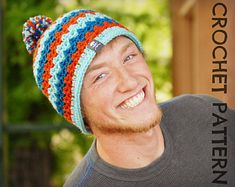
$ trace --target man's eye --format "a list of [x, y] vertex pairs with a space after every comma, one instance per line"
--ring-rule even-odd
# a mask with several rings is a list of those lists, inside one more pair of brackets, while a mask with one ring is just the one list
[[135, 54], [130, 54], [132, 55], [128, 55], [124, 60], [124, 63], [134, 58]]
[[101, 79], [107, 75], [104, 73], [102, 73], [100, 74], [96, 77], [94, 82], [95, 82]]

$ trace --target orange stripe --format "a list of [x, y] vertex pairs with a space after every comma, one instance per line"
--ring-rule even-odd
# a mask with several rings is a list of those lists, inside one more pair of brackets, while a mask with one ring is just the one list
[[[62, 43], [62, 36], [70, 31], [68, 30], [69, 26], [76, 23], [78, 18], [86, 16], [87, 12], [83, 12], [78, 15], [74, 17], [71, 18], [69, 22], [68, 22], [62, 26], [62, 30], [56, 33], [55, 36], [55, 40], [51, 43], [50, 47], [50, 51], [47, 55], [47, 62], [44, 66], [44, 72], [42, 76], [43, 80], [42, 87], [43, 93], [47, 96], [49, 95], [48, 90], [49, 86], [50, 88], [49, 79], [51, 78], [50, 69], [54, 67], [53, 60], [57, 55], [58, 55], [56, 51], [56, 47]], [[92, 12], [91, 12], [91, 13], [95, 14]]]
[[29, 25], [34, 29], [32, 30], [36, 30], [36, 28], [34, 24], [29, 20], [28, 19], [27, 24]]
[[64, 97], [63, 99], [64, 103], [63, 109], [64, 111], [64, 116], [68, 121], [72, 122], [71, 113], [71, 106], [72, 92], [71, 87], [72, 89], [72, 80], [75, 70], [76, 66], [81, 55], [84, 51], [87, 45], [99, 34], [107, 28], [109, 28], [115, 26], [123, 27], [124, 28], [123, 26], [117, 23], [115, 23], [103, 22], [105, 23], [101, 26], [94, 26], [94, 31], [86, 33], [85, 38], [86, 38], [84, 41], [80, 42], [77, 43], [77, 47], [79, 50], [75, 52], [72, 56], [72, 62], [71, 64], [67, 66], [67, 71], [68, 73], [64, 79], [65, 85], [63, 89]]
[[[33, 64], [35, 62], [38, 52], [38, 50], [40, 46], [40, 41], [44, 36], [45, 32], [44, 31], [41, 37], [40, 37], [37, 43], [37, 45], [33, 55]], [[55, 24], [56, 24], [56, 21], [55, 21], [51, 23], [50, 26], [50, 27]], [[48, 28], [49, 28], [49, 27], [48, 26]], [[46, 29], [45, 28], [45, 30], [46, 30]]]

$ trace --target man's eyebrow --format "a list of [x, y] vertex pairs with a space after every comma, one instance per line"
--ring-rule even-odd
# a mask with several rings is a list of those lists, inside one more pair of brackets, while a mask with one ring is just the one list
[[100, 68], [105, 66], [105, 62], [103, 63], [97, 64], [92, 66], [88, 68], [87, 73], [88, 75], [88, 73]]
[[[104, 66], [105, 66], [105, 63], [101, 63], [99, 64], [90, 66], [87, 71], [87, 75], [90, 71], [91, 72]], [[135, 44], [131, 41], [129, 41], [129, 42], [122, 46], [120, 50], [121, 54], [122, 53], [126, 50], [131, 46]]]
[[122, 47], [120, 51], [122, 52], [120, 53], [122, 53], [130, 47], [130, 46], [134, 45], [132, 41], [129, 41], [128, 43], [123, 46]]

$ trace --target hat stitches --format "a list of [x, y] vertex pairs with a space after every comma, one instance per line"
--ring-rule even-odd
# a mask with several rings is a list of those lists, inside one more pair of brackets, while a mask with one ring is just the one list
[[[88, 47], [90, 43], [95, 40], [103, 46], [116, 37], [122, 35], [131, 39], [142, 52], [143, 50], [141, 44], [134, 34], [126, 29], [126, 28], [111, 18], [103, 14], [89, 10], [74, 10], [62, 16], [52, 23], [51, 19], [44, 16], [38, 16], [31, 18], [25, 23], [23, 31], [23, 36], [26, 47], [29, 53], [34, 53], [33, 60], [33, 72], [37, 85], [48, 98], [58, 113], [66, 118], [70, 122], [77, 126], [83, 133], [87, 134], [89, 133], [86, 129], [82, 118], [80, 102], [80, 94], [85, 73], [96, 54], [96, 51]], [[36, 27], [41, 29], [35, 29]]]
[[49, 18], [45, 16], [37, 16], [30, 18], [23, 26], [23, 30], [22, 35], [23, 33], [23, 39], [26, 45], [26, 47], [27, 51], [31, 54], [33, 53], [37, 45], [37, 43], [42, 34], [48, 27], [52, 22], [53, 21]]
[[62, 17], [58, 18], [51, 26], [49, 30], [46, 30], [43, 36], [40, 41], [39, 45], [40, 45], [39, 49], [37, 50], [37, 54], [35, 54], [34, 68], [35, 72], [34, 73], [38, 87], [42, 90], [42, 86], [43, 78], [42, 79], [43, 68], [46, 62], [46, 56], [49, 52], [51, 43], [55, 40], [55, 34], [61, 30], [63, 25], [67, 23], [72, 17], [77, 15], [77, 14], [86, 12], [90, 12], [92, 11], [84, 10], [76, 10], [66, 14]]

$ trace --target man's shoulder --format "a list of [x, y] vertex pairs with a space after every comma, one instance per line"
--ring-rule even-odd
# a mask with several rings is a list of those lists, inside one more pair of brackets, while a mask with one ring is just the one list
[[83, 184], [87, 179], [87, 177], [89, 177], [93, 169], [94, 162], [93, 164], [93, 162], [87, 154], [74, 169], [70, 175], [67, 178], [64, 184], [64, 187], [68, 187], [79, 186]]
[[160, 104], [160, 108], [161, 108], [163, 112], [163, 116], [168, 119], [178, 120], [182, 119], [183, 120], [192, 119], [196, 120], [198, 119], [206, 121], [211, 120], [212, 116], [212, 113], [217, 111], [218, 110], [215, 105], [224, 105], [228, 108], [227, 109], [226, 113], [223, 114], [229, 117], [227, 118], [233, 118], [235, 111], [230, 109], [226, 106], [226, 103], [212, 96], [201, 94], [185, 94], [180, 96], [174, 97], [174, 98]]
[[180, 95], [173, 98], [165, 102], [161, 103], [161, 104], [165, 105], [163, 104], [168, 104], [182, 102], [180, 103], [184, 102], [182, 103], [193, 102], [205, 103], [218, 102], [223, 102], [217, 98], [214, 97], [209, 95], [203, 94], [182, 94], [184, 95]]
[[184, 134], [181, 136], [185, 138], [185, 135], [192, 135], [191, 131], [195, 134], [198, 133], [198, 136], [202, 136], [202, 132], [204, 132], [204, 137], [212, 131], [212, 124], [218, 121], [226, 121], [227, 126], [229, 126], [229, 130], [228, 134], [235, 134], [235, 128], [234, 124], [235, 118], [235, 111], [229, 108], [226, 103], [214, 97], [208, 95], [188, 94], [184, 95], [178, 96], [168, 101], [161, 103], [160, 105], [161, 111], [162, 109], [163, 116], [162, 120], [164, 124], [168, 129], [172, 136], [175, 140], [179, 138], [179, 134]]
[[183, 122], [181, 121], [187, 122], [198, 121], [196, 122], [202, 121], [203, 123], [210, 122], [214, 120], [215, 120], [213, 114], [216, 113], [220, 112], [224, 110], [221, 115], [225, 118], [229, 119], [230, 123], [235, 120], [235, 110], [229, 108], [226, 103], [212, 96], [201, 94], [186, 94], [184, 95], [178, 96], [172, 99], [167, 101], [160, 104], [160, 108], [161, 108], [163, 112], [163, 116], [165, 120], [178, 121]]
[[162, 108], [166, 110], [171, 109], [175, 110], [174, 109], [178, 110], [179, 108], [182, 110], [188, 110], [189, 108], [193, 109], [193, 108], [197, 109], [202, 107], [206, 109], [211, 107], [213, 103], [222, 103], [224, 102], [220, 100], [212, 96], [211, 96], [204, 94], [185, 94], [183, 95], [177, 96], [165, 102], [161, 103], [160, 104], [161, 108]]

